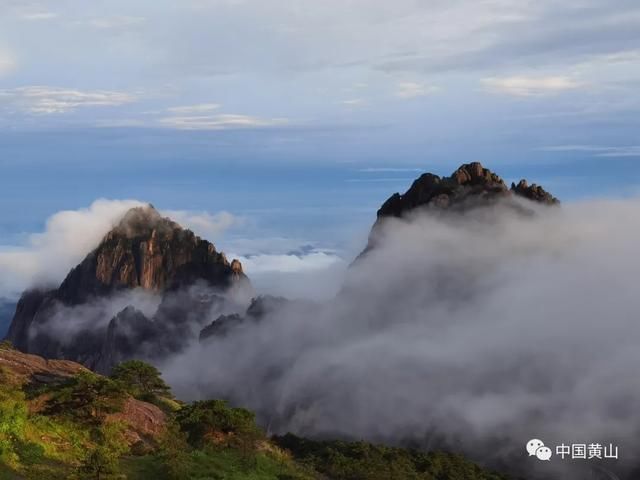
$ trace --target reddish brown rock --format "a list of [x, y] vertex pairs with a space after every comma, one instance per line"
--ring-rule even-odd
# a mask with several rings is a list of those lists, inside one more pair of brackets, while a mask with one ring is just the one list
[[166, 426], [166, 415], [155, 405], [129, 397], [124, 403], [121, 411], [107, 416], [107, 421], [118, 422], [126, 426], [125, 432], [125, 437], [130, 445], [134, 445], [141, 442], [147, 444], [150, 440], [158, 438], [164, 431]]
[[26, 354], [10, 348], [0, 348], [0, 369], [11, 376], [14, 381], [21, 384], [30, 382], [41, 383], [49, 383], [66, 379], [75, 375], [83, 371], [88, 371], [85, 367], [75, 362], [64, 360], [48, 360], [36, 355]]
[[132, 208], [114, 229], [108, 233], [98, 247], [85, 258], [82, 263], [72, 270], [59, 288], [57, 296], [69, 304], [81, 303], [91, 296], [101, 295], [117, 289], [141, 287], [147, 290], [160, 291], [193, 283], [198, 280], [203, 280], [215, 287], [226, 288], [237, 282], [248, 282], [238, 259], [229, 263], [223, 253], [217, 251], [214, 245], [167, 218], [162, 217], [152, 206]]

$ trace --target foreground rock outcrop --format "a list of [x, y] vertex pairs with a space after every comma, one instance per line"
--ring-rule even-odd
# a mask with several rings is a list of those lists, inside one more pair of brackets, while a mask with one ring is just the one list
[[12, 348], [8, 348], [0, 346], [0, 369], [5, 375], [9, 375], [18, 383], [23, 384], [31, 382], [45, 384], [62, 381], [67, 379], [77, 374], [88, 370], [78, 363], [66, 360], [57, 360], [53, 359], [49, 360], [36, 355], [26, 354]]
[[[161, 215], [151, 205], [131, 209], [124, 217], [85, 258], [79, 265], [72, 269], [57, 289], [27, 291], [21, 297], [6, 338], [22, 351], [42, 355], [49, 358], [63, 358], [77, 361], [90, 368], [105, 372], [117, 362], [137, 355], [148, 357], [168, 350], [177, 350], [188, 340], [189, 332], [184, 320], [212, 305], [201, 300], [201, 295], [190, 291], [191, 286], [200, 285], [204, 290], [218, 292], [215, 301], [224, 302], [227, 294], [250, 289], [250, 283], [237, 260], [230, 261], [209, 242]], [[130, 307], [118, 312], [106, 325], [104, 317], [111, 307], [108, 300], [119, 293], [139, 291], [148, 294], [156, 294], [162, 298], [157, 314], [152, 319]]]
[[[26, 354], [0, 344], [0, 375], [3, 382], [22, 389], [35, 391], [39, 388], [64, 384], [80, 373], [87, 372], [86, 368], [78, 363], [66, 360], [48, 360], [36, 355]], [[123, 401], [121, 410], [106, 416], [106, 422], [116, 422], [124, 427], [123, 433], [126, 440], [130, 446], [142, 443], [146, 444], [153, 439], [157, 439], [164, 431], [166, 426], [166, 414], [155, 405], [127, 396]], [[30, 400], [29, 408], [32, 413], [37, 413], [43, 410], [48, 398], [46, 394], [42, 396], [36, 396]]]

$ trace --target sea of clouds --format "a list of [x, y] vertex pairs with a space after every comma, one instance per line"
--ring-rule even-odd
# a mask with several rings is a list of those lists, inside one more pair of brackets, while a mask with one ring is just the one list
[[[493, 464], [519, 464], [528, 473], [540, 468], [541, 479], [564, 463], [523, 459], [524, 445], [530, 438], [543, 438], [548, 446], [563, 443], [613, 443], [621, 447], [621, 459], [615, 468], [638, 461], [640, 393], [637, 371], [640, 360], [640, 296], [637, 291], [640, 199], [580, 201], [558, 207], [526, 206], [530, 213], [504, 206], [472, 210], [462, 215], [440, 215], [423, 211], [405, 219], [390, 219], [375, 229], [374, 248], [347, 269], [319, 256], [316, 249], [265, 258], [245, 256], [245, 270], [248, 275], [289, 274], [278, 293], [286, 293], [287, 285], [296, 285], [294, 297], [318, 299], [317, 290], [338, 292], [328, 301], [288, 305], [270, 314], [260, 322], [248, 322], [223, 337], [201, 344], [196, 341], [184, 352], [166, 360], [159, 366], [179, 397], [188, 400], [218, 397], [255, 410], [270, 433], [296, 432], [303, 435], [354, 438], [459, 450]], [[87, 243], [66, 242], [61, 234], [59, 268], [82, 257]], [[117, 212], [89, 225], [108, 226], [129, 206], [115, 202]], [[36, 256], [43, 251], [36, 239], [28, 252]], [[156, 299], [145, 299], [151, 309]], [[43, 278], [34, 274], [25, 282]], [[573, 472], [563, 478], [577, 478]], [[308, 256], [310, 263], [299, 265]]]

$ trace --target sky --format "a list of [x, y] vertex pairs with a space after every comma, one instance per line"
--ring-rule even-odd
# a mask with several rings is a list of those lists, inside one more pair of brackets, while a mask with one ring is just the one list
[[637, 139], [640, 108], [640, 4], [634, 0], [395, 0], [209, 0], [155, 1], [0, 0], [0, 251], [26, 248], [58, 212], [87, 209], [98, 199], [149, 201], [160, 209], [216, 218], [223, 213], [234, 219], [211, 239], [244, 259], [262, 253], [285, 256], [293, 252], [338, 252], [346, 259], [361, 248], [378, 206], [393, 192], [404, 191], [423, 170], [449, 175], [459, 164], [478, 160], [510, 181], [525, 177], [540, 184], [565, 201], [589, 198], [634, 196], [640, 184], [640, 145]]

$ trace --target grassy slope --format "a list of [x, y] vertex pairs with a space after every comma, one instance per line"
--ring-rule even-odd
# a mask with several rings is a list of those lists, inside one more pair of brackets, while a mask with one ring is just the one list
[[53, 411], [41, 408], [59, 392], [50, 390], [27, 394], [28, 388], [5, 368], [0, 370], [0, 479], [25, 479], [52, 480], [98, 478], [95, 474], [86, 473], [80, 468], [87, 463], [88, 453], [103, 447], [114, 459], [115, 471], [111, 474], [101, 474], [100, 480], [114, 478], [140, 480], [202, 479], [225, 480], [303, 480], [324, 479], [347, 480], [499, 480], [503, 477], [490, 473], [457, 455], [430, 453], [373, 445], [363, 442], [315, 442], [290, 435], [270, 440], [255, 424], [253, 414], [247, 410], [232, 408], [220, 401], [198, 402], [188, 405], [161, 399], [153, 403], [165, 405], [169, 423], [165, 433], [159, 438], [150, 439], [145, 449], [127, 447], [124, 425], [88, 415], [77, 409], [66, 410], [68, 397]]

